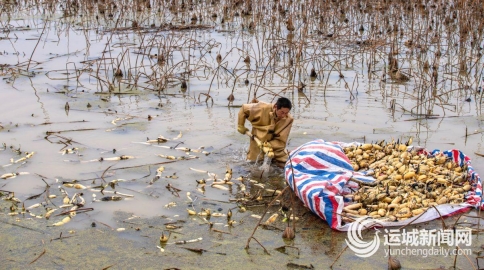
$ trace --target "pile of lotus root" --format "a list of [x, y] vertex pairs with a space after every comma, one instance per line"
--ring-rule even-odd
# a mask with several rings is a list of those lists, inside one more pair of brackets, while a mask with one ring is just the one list
[[468, 180], [467, 165], [460, 166], [441, 153], [431, 156], [425, 152], [413, 147], [409, 147], [411, 139], [406, 143], [393, 142], [389, 143], [382, 142], [371, 144], [365, 144], [349, 146], [343, 149], [349, 159], [355, 171], [365, 170], [377, 180], [369, 185], [360, 184], [360, 188], [350, 196], [354, 202], [344, 207], [344, 215], [352, 217], [367, 216], [384, 221], [398, 221], [407, 219], [421, 214], [430, 207], [442, 204], [458, 204], [463, 203], [465, 194], [472, 188]]

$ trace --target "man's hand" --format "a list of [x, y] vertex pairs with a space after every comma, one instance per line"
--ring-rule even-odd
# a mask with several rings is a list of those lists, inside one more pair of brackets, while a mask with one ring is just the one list
[[264, 147], [271, 148], [272, 150], [272, 145], [267, 141], [263, 143], [262, 146]]
[[239, 125], [237, 129], [238, 132], [244, 135], [248, 130], [245, 126], [241, 125]]
[[260, 149], [265, 153], [271, 152], [273, 151], [272, 147], [270, 143], [266, 141], [259, 145]]
[[273, 149], [270, 143], [266, 141], [266, 142], [263, 143], [259, 146], [263, 152], [268, 156], [266, 157], [273, 158], [274, 156], [274, 154]]

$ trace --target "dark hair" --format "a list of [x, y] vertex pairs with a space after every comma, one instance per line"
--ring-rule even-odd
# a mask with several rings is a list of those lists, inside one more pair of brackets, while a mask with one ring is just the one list
[[286, 108], [288, 108], [290, 111], [292, 108], [292, 104], [290, 100], [284, 97], [279, 97], [276, 103], [276, 105], [277, 109]]

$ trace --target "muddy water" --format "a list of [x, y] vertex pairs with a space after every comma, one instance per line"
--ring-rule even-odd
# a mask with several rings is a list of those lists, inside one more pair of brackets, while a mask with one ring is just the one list
[[[254, 207], [241, 213], [232, 200], [239, 191], [237, 185], [225, 191], [207, 186], [202, 190], [195, 180], [210, 179], [208, 174], [195, 171], [189, 168], [211, 172], [223, 178], [227, 165], [234, 169], [234, 178], [241, 176], [257, 180], [274, 189], [283, 189], [284, 181], [280, 170], [274, 168], [268, 173], [244, 161], [244, 152], [248, 146], [248, 139], [235, 131], [238, 108], [251, 99], [256, 88], [258, 100], [272, 102], [275, 92], [292, 100], [295, 121], [288, 145], [289, 151], [313, 139], [349, 142], [415, 138], [413, 143], [430, 149], [459, 149], [471, 157], [476, 172], [482, 172], [483, 130], [479, 99], [475, 94], [478, 84], [472, 82], [468, 90], [450, 92], [444, 105], [430, 107], [432, 118], [424, 118], [414, 113], [423, 108], [416, 100], [418, 79], [403, 83], [381, 79], [384, 62], [378, 62], [376, 76], [368, 77], [367, 54], [363, 52], [340, 65], [342, 77], [329, 66], [319, 71], [316, 80], [309, 79], [310, 64], [287, 69], [288, 52], [280, 52], [272, 57], [267, 48], [286, 44], [288, 31], [280, 31], [282, 43], [262, 32], [238, 31], [237, 25], [247, 21], [235, 18], [229, 25], [208, 24], [208, 29], [183, 31], [133, 30], [127, 22], [115, 26], [115, 21], [95, 22], [85, 18], [52, 16], [49, 21], [38, 20], [38, 15], [19, 13], [18, 18], [9, 20], [9, 32], [2, 33], [1, 47], [2, 78], [0, 116], [0, 140], [6, 147], [0, 154], [1, 174], [23, 172], [27, 173], [0, 182], [0, 190], [10, 191], [27, 206], [44, 201], [44, 196], [35, 199], [25, 200], [46, 190], [56, 196], [49, 207], [62, 205], [61, 183], [76, 181], [88, 188], [81, 190], [64, 187], [70, 196], [82, 191], [89, 212], [80, 213], [62, 227], [49, 227], [64, 217], [59, 215], [46, 220], [23, 215], [8, 216], [10, 203], [2, 202], [1, 240], [3, 244], [1, 262], [9, 268], [19, 268], [30, 263], [38, 268], [71, 268], [91, 257], [86, 267], [151, 268], [162, 261], [161, 268], [178, 267], [183, 269], [210, 268], [222, 269], [241, 268], [278, 269], [292, 263], [326, 269], [344, 249], [346, 234], [334, 232], [322, 221], [306, 213], [294, 242], [284, 242], [278, 230], [258, 230], [256, 237], [270, 252], [270, 257], [252, 240], [249, 251], [244, 251], [245, 243], [257, 221], [251, 214], [260, 215], [264, 208]], [[387, 266], [382, 249], [370, 260], [358, 259], [348, 249], [334, 266], [345, 270], [356, 266], [370, 269]], [[186, 209], [192, 207], [197, 211], [206, 208], [225, 214], [231, 208], [237, 225], [228, 228], [226, 217], [209, 219], [220, 232], [210, 232], [206, 221], [201, 218], [188, 216]], [[400, 258], [405, 268], [427, 268], [453, 265], [453, 258], [432, 257], [421, 261]], [[107, 186], [105, 195], [91, 188], [119, 179], [114, 190], [127, 195], [120, 201], [95, 201], [112, 194], [113, 189]], [[173, 161], [160, 156], [189, 157], [185, 152], [165, 147], [185, 147], [206, 151], [208, 155], [192, 152], [194, 159]], [[176, 224], [163, 253], [158, 249], [160, 235], [168, 223]], [[163, 64], [159, 64], [156, 55], [168, 47], [172, 50]], [[149, 139], [155, 139], [160, 135], [170, 140], [163, 143], [144, 143]], [[36, 152], [32, 158], [16, 163], [10, 162], [25, 156], [25, 152]], [[164, 167], [162, 177], [150, 185], [160, 165]], [[470, 265], [461, 255], [456, 264], [464, 269]], [[474, 238], [472, 249], [479, 252], [482, 239]], [[173, 242], [200, 238], [200, 242], [183, 245]], [[114, 78], [113, 73], [118, 65], [124, 74], [123, 78]], [[202, 255], [186, 250], [184, 246], [206, 250]], [[250, 65], [242, 63], [248, 49], [252, 58]], [[269, 58], [274, 63], [267, 75], [263, 75]], [[440, 228], [440, 220], [424, 225], [430, 228]], [[331, 53], [327, 61], [339, 58], [334, 46]], [[287, 244], [294, 246], [281, 253], [275, 249]], [[133, 156], [133, 159], [109, 161], [122, 155]], [[254, 194], [258, 189], [245, 180], [248, 190]], [[307, 85], [301, 93], [296, 86], [300, 80]], [[233, 88], [235, 99], [230, 106], [227, 99]], [[32, 213], [43, 216], [45, 210], [37, 207]], [[220, 64], [216, 61], [217, 53], [224, 57]], [[78, 148], [74, 153], [65, 154], [66, 149]], [[172, 192], [165, 187], [170, 184], [178, 190]], [[394, 111], [390, 109], [393, 99], [397, 105]], [[446, 223], [453, 224], [456, 220], [450, 217]], [[188, 88], [180, 88], [185, 79]], [[285, 224], [278, 222], [277, 227], [284, 228]], [[271, 44], [260, 42], [274, 39]]]

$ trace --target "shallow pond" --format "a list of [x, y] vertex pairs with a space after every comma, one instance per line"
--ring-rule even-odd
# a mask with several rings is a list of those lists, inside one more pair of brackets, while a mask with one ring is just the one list
[[[244, 246], [258, 220], [251, 215], [262, 215], [265, 205], [253, 206], [243, 213], [235, 200], [241, 193], [239, 182], [226, 190], [198, 184], [196, 180], [211, 179], [210, 172], [223, 179], [227, 166], [233, 169], [233, 179], [243, 176], [247, 191], [254, 195], [261, 189], [248, 179], [263, 183], [266, 189], [282, 190], [285, 186], [282, 170], [271, 167], [269, 172], [244, 160], [249, 138], [236, 132], [236, 123], [239, 107], [253, 98], [269, 102], [279, 95], [288, 97], [293, 103], [294, 124], [287, 148], [291, 150], [311, 140], [358, 142], [413, 138], [414, 144], [433, 150], [459, 149], [471, 158], [474, 169], [479, 173], [483, 171], [483, 135], [480, 86], [482, 63], [480, 50], [465, 43], [456, 48], [449, 28], [441, 29], [439, 42], [424, 44], [428, 51], [403, 45], [415, 31], [406, 30], [396, 37], [391, 34], [374, 37], [374, 32], [356, 33], [361, 23], [369, 30], [372, 20], [379, 20], [378, 13], [361, 16], [355, 2], [349, 1], [347, 13], [350, 24], [332, 13], [342, 7], [327, 3], [329, 21], [304, 23], [304, 17], [317, 17], [309, 9], [289, 1], [279, 1], [293, 17], [298, 30], [287, 31], [287, 16], [280, 11], [272, 17], [263, 10], [275, 10], [254, 2], [251, 16], [241, 16], [248, 6], [227, 1], [213, 5], [208, 1], [191, 2], [191, 10], [182, 7], [184, 1], [152, 2], [149, 10], [137, 2], [103, 3], [79, 2], [35, 4], [27, 0], [17, 7], [7, 0], [1, 15], [0, 54], [1, 79], [0, 141], [5, 146], [0, 153], [0, 174], [21, 173], [15, 177], [0, 180], [0, 190], [11, 192], [27, 207], [45, 201], [45, 195], [57, 195], [45, 206], [55, 208], [63, 204], [61, 187], [71, 196], [82, 191], [87, 212], [79, 213], [63, 226], [51, 227], [63, 218], [58, 210], [47, 220], [26, 215], [9, 216], [11, 203], [2, 200], [0, 218], [1, 263], [7, 268], [71, 268], [86, 264], [86, 268], [198, 268], [233, 269], [327, 268], [337, 259], [334, 268], [386, 268], [387, 259], [382, 248], [370, 259], [361, 259], [345, 248], [346, 233], [332, 231], [327, 224], [302, 208], [295, 241], [285, 242], [281, 237], [285, 224], [279, 220], [269, 229], [259, 228], [255, 236], [271, 255], [267, 255], [254, 240], [247, 251]], [[432, 256], [398, 256], [405, 268], [447, 268], [454, 264], [454, 257]], [[482, 238], [474, 234], [471, 255], [458, 257], [457, 266], [463, 269], [477, 266], [476, 256], [480, 256]], [[188, 216], [187, 208], [200, 212], [202, 208], [226, 215], [231, 209], [236, 224], [228, 226], [226, 217], [212, 217], [213, 231], [204, 218]], [[389, 52], [397, 58], [410, 81], [400, 81], [387, 75]], [[421, 66], [426, 59], [437, 63], [438, 83], [432, 84], [431, 73]], [[397, 23], [410, 28], [410, 18], [397, 4], [387, 12], [405, 15]], [[171, 233], [163, 253], [157, 247], [161, 233]], [[458, 71], [459, 56], [472, 63], [464, 74]], [[424, 13], [414, 17], [420, 30], [429, 23]], [[63, 186], [63, 182], [80, 183], [87, 188], [80, 190]], [[441, 228], [440, 220], [415, 227]], [[46, 210], [41, 207], [30, 210], [36, 215], [44, 215]], [[102, 201], [102, 197], [120, 196], [120, 201]], [[363, 46], [371, 38], [381, 46]], [[146, 142], [160, 137], [168, 138], [166, 142]], [[199, 238], [203, 240], [185, 244], [174, 243]], [[448, 226], [456, 222], [457, 216], [445, 220]], [[20, 160], [28, 152], [36, 152], [31, 158]], [[440, 19], [444, 18], [429, 6], [430, 12]], [[399, 52], [389, 46], [390, 42], [398, 44]], [[164, 169], [160, 178], [155, 178], [161, 165]], [[269, 209], [270, 214], [277, 212], [280, 205]], [[194, 22], [193, 13], [204, 19]], [[437, 50], [442, 51], [442, 58], [434, 56]], [[316, 77], [309, 76], [312, 68], [316, 70]], [[176, 148], [190, 148], [189, 154]], [[273, 199], [266, 192], [265, 203]], [[110, 183], [103, 191], [98, 187]], [[119, 160], [122, 155], [133, 158]], [[232, 93], [235, 100], [227, 101]]]

